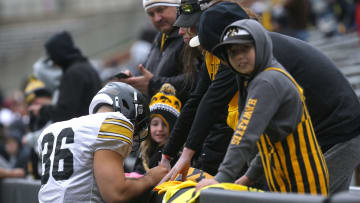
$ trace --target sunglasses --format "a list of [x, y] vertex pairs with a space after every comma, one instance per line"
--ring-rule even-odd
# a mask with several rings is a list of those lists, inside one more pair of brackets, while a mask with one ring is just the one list
[[190, 4], [186, 4], [180, 5], [179, 10], [179, 14], [182, 15], [180, 14], [190, 15], [195, 13], [199, 11], [201, 11], [200, 5], [197, 3], [192, 3]]

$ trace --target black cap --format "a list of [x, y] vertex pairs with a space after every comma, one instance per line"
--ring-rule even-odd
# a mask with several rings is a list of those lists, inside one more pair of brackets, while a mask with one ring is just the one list
[[179, 16], [174, 24], [174, 26], [179, 27], [190, 27], [194, 26], [198, 23], [202, 12], [201, 11], [200, 3], [196, 0], [182, 0], [179, 9]]
[[223, 60], [227, 60], [226, 59], [221, 57], [227, 55], [223, 52], [225, 52], [224, 47], [225, 49], [226, 45], [233, 44], [247, 44], [255, 42], [249, 32], [244, 29], [242, 29], [231, 24], [226, 28], [225, 29], [221, 37], [220, 42], [220, 43], [215, 46], [212, 51], [215, 55], [220, 56]]
[[201, 15], [201, 11], [199, 11], [192, 14], [182, 14], [179, 16], [174, 24], [174, 26], [179, 27], [191, 27], [196, 25], [199, 21]]
[[199, 26], [197, 28], [199, 38], [201, 46], [207, 51], [211, 52], [216, 45], [220, 42], [220, 38], [223, 31], [227, 26], [234, 22], [238, 20], [247, 19], [249, 18], [245, 11], [241, 8], [238, 4], [230, 2], [222, 2], [212, 6], [204, 11], [200, 18]]

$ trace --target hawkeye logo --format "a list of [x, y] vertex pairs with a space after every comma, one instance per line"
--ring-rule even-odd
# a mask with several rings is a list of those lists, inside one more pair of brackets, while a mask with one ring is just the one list
[[242, 138], [246, 130], [251, 118], [255, 108], [256, 107], [257, 99], [249, 99], [247, 103], [244, 111], [240, 121], [235, 132], [234, 133], [231, 144], [238, 145], [239, 145]]

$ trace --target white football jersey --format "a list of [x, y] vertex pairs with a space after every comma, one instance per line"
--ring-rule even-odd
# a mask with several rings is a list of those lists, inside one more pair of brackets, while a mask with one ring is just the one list
[[107, 112], [94, 114], [52, 124], [43, 131], [38, 139], [38, 146], [42, 163], [41, 188], [38, 196], [40, 202], [62, 203], [66, 202], [104, 202], [101, 196], [93, 174], [93, 160], [94, 152], [101, 149], [112, 150], [117, 152], [124, 157], [127, 157], [131, 150], [133, 139], [134, 126], [124, 115], [118, 112]]

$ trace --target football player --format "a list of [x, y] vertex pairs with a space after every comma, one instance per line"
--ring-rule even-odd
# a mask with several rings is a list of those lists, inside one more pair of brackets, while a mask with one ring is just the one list
[[126, 179], [124, 173], [123, 162], [130, 152], [134, 141], [142, 141], [147, 135], [149, 111], [146, 99], [141, 93], [129, 85], [118, 82], [112, 82], [103, 87], [92, 99], [89, 109], [89, 115], [76, 118], [66, 121], [55, 123], [46, 128], [40, 136], [38, 142], [42, 163], [41, 189], [38, 196], [40, 202], [125, 202], [140, 195], [158, 183], [168, 170], [161, 166], [154, 167], [143, 177], [139, 179]]

